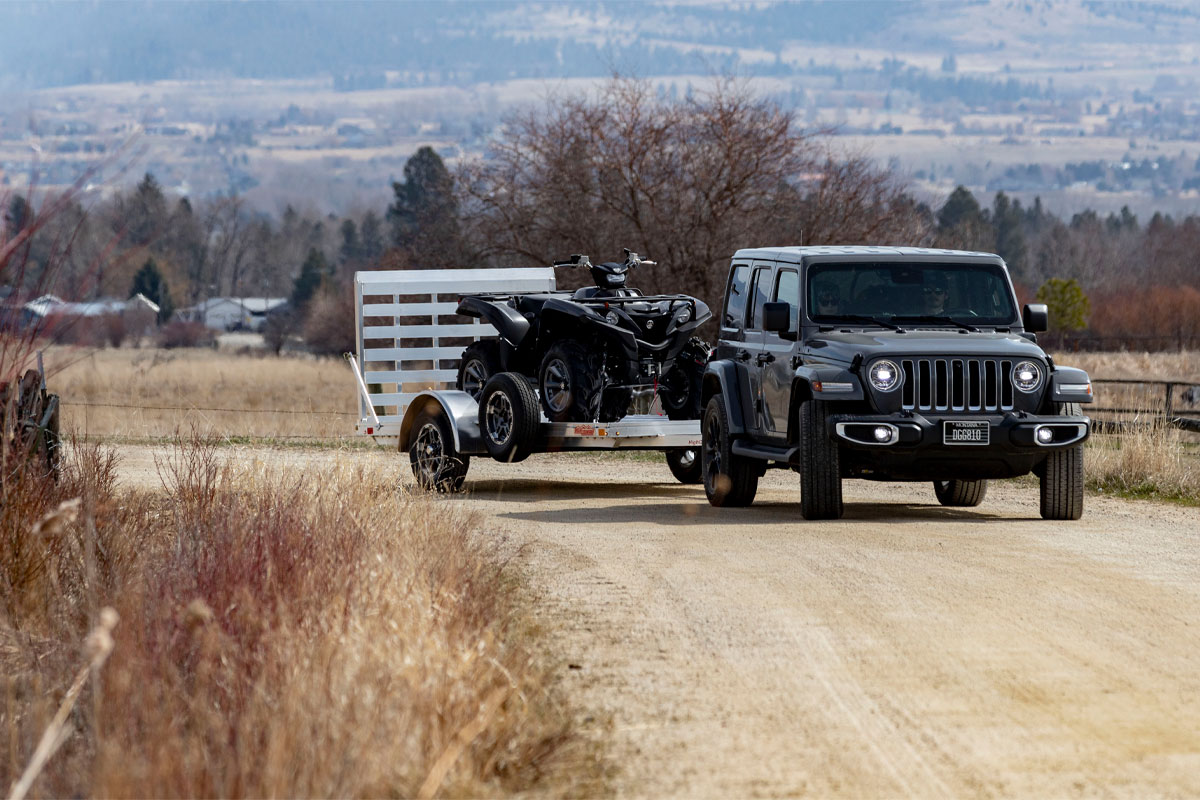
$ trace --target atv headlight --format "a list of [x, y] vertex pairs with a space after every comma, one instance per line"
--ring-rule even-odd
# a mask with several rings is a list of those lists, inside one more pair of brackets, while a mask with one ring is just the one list
[[684, 324], [690, 321], [692, 317], [692, 310], [690, 305], [684, 305], [675, 315], [675, 319], [678, 324]]
[[893, 390], [900, 385], [902, 377], [899, 367], [894, 362], [885, 359], [874, 362], [869, 371], [869, 380], [872, 386], [879, 391], [888, 392]]
[[619, 323], [619, 317], [615, 310], [610, 310], [605, 314], [605, 319], [609, 324], [616, 325]]
[[1019, 390], [1026, 393], [1035, 391], [1040, 385], [1042, 378], [1042, 370], [1038, 364], [1028, 360], [1017, 363], [1013, 368], [1012, 375], [1013, 384]]

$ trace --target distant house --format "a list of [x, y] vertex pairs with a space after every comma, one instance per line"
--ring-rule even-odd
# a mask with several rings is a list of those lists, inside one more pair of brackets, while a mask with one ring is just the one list
[[160, 309], [158, 305], [139, 293], [128, 299], [103, 298], [87, 302], [67, 302], [52, 294], [46, 294], [21, 305], [21, 326], [40, 325], [52, 320], [56, 330], [59, 325], [68, 324], [77, 319], [98, 319], [108, 317], [118, 317], [124, 324], [126, 334], [138, 337], [149, 335], [155, 330]]
[[191, 321], [198, 321], [213, 329], [226, 331], [239, 330], [262, 331], [268, 316], [283, 310], [287, 307], [287, 298], [239, 298], [219, 297], [206, 300], [197, 305], [177, 312], [180, 318]]

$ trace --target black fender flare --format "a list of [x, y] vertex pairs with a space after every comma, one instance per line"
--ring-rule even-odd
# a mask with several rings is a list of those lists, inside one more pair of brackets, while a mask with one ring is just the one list
[[[802, 403], [815, 398], [830, 401], [863, 401], [865, 397], [863, 386], [855, 374], [840, 366], [810, 365], [802, 365], [796, 368], [792, 384], [788, 421], [788, 441], [794, 443], [798, 441], [798, 420], [799, 408]], [[836, 390], [825, 389], [827, 384], [833, 384]]]
[[552, 342], [563, 338], [561, 334], [562, 330], [583, 330], [593, 335], [610, 339], [618, 345], [624, 357], [635, 365], [639, 357], [638, 345], [632, 332], [611, 324], [593, 310], [574, 302], [552, 298], [543, 305], [540, 316], [541, 320], [539, 328], [539, 351], [543, 351], [549, 347]]
[[730, 435], [741, 435], [745, 434], [744, 416], [736, 369], [736, 365], [729, 360], [711, 361], [704, 371], [702, 386], [701, 409], [706, 408], [711, 398], [718, 394], [723, 396], [729, 417]]
[[519, 346], [531, 328], [530, 322], [523, 315], [503, 301], [493, 301], [478, 297], [467, 296], [460, 300], [456, 313], [477, 318], [481, 318], [493, 326], [501, 338], [507, 341], [515, 347]]

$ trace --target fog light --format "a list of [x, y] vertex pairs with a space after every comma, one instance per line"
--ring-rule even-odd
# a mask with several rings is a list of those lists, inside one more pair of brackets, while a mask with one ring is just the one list
[[1053, 438], [1053, 430], [1048, 427], [1039, 427], [1036, 432], [1037, 440], [1041, 443], [1049, 443]]
[[890, 440], [892, 436], [892, 432], [890, 428], [883, 426], [879, 426], [874, 429], [874, 436], [877, 441], [882, 442], [886, 442]]

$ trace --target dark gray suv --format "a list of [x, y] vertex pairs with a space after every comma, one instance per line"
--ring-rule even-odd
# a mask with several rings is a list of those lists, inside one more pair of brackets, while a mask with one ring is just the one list
[[1083, 505], [1083, 447], [1091, 425], [1079, 406], [1092, 401], [1091, 379], [1081, 370], [1057, 365], [1037, 344], [1036, 333], [1048, 327], [1045, 305], [1026, 305], [1020, 313], [1004, 261], [994, 254], [929, 249], [855, 246], [739, 249], [732, 260], [720, 322], [720, 337], [703, 380], [702, 461], [706, 493], [713, 506], [743, 506], [751, 503], [766, 468], [790, 468], [801, 474], [801, 512], [806, 519], [835, 519], [843, 514], [841, 479], [932, 482], [937, 500], [948, 506], [976, 506], [983, 500], [988, 480], [1034, 473], [1040, 478], [1041, 514], [1045, 519], [1079, 519]]

